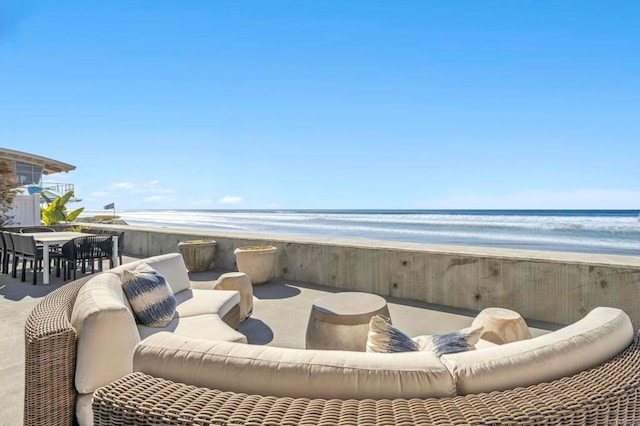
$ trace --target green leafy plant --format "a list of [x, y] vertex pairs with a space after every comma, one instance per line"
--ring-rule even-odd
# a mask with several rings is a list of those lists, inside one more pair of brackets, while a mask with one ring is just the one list
[[41, 219], [44, 225], [55, 225], [64, 222], [70, 222], [76, 219], [80, 213], [84, 210], [84, 207], [68, 212], [65, 205], [73, 195], [73, 191], [69, 191], [63, 195], [52, 200], [47, 197], [43, 192], [40, 192], [41, 197], [46, 201], [47, 205], [46, 207], [41, 207]]

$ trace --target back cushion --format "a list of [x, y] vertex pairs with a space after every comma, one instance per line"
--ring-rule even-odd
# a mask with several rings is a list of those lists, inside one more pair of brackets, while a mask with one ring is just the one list
[[440, 358], [455, 378], [459, 395], [463, 395], [509, 389], [546, 382], [565, 377], [598, 365], [612, 358], [629, 346], [634, 337], [633, 326], [628, 316], [620, 309], [601, 307], [593, 310], [581, 320], [554, 332], [534, 338], [475, 351], [444, 355]]
[[135, 346], [140, 340], [133, 314], [123, 293], [119, 276], [106, 271], [90, 279], [79, 291], [71, 316], [71, 323], [78, 333], [75, 384], [79, 393], [91, 393], [98, 388], [124, 376], [132, 371], [132, 355]]
[[369, 353], [344, 351], [295, 349], [206, 340], [182, 337], [172, 333], [161, 332], [144, 339], [136, 348], [134, 359], [134, 370], [195, 386], [252, 394], [312, 398], [360, 399], [445, 397], [455, 395], [455, 385], [448, 371], [434, 354], [426, 352], [382, 353]]
[[190, 282], [188, 272], [181, 254], [179, 253], [171, 253], [160, 255], [124, 264], [108, 271], [122, 276], [123, 270], [132, 270], [142, 263], [146, 263], [165, 277], [174, 294], [184, 290], [190, 288]]
[[146, 263], [165, 277], [174, 294], [190, 288], [190, 282], [188, 273], [182, 255], [178, 253], [171, 253], [169, 254], [156, 256], [149, 258], [143, 260]]

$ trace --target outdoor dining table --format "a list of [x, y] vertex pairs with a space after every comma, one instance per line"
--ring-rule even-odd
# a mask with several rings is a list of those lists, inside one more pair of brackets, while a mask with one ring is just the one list
[[[37, 243], [41, 243], [43, 247], [43, 265], [49, 265], [49, 247], [53, 245], [58, 245], [63, 244], [77, 237], [94, 236], [94, 234], [91, 234], [79, 232], [63, 231], [64, 232], [48, 232], [26, 233], [22, 235], [32, 236]], [[113, 252], [112, 257], [114, 265], [117, 265], [118, 257], [118, 240], [117, 236], [113, 236]], [[43, 267], [43, 284], [48, 285], [50, 282], [50, 275], [48, 267]]]

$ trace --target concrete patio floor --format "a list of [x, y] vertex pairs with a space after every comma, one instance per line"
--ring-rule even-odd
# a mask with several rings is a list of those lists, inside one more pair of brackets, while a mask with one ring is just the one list
[[[29, 313], [42, 297], [66, 283], [52, 273], [52, 283], [46, 286], [41, 284], [31, 285], [31, 273], [23, 284], [19, 276], [15, 280], [9, 275], [0, 275], [0, 426], [6, 426], [22, 424], [24, 381], [24, 324]], [[239, 331], [246, 335], [249, 343], [296, 348], [304, 348], [307, 321], [313, 301], [325, 294], [341, 291], [335, 288], [277, 279], [263, 285], [254, 287], [254, 309], [252, 317], [241, 324]], [[388, 297], [387, 302], [394, 325], [413, 336], [454, 331], [469, 326], [478, 312], [434, 305], [413, 301]], [[559, 328], [555, 324], [527, 321], [534, 336]], [[201, 273], [191, 273], [191, 281], [213, 282], [223, 271], [215, 271]], [[124, 263], [137, 259], [125, 256]]]

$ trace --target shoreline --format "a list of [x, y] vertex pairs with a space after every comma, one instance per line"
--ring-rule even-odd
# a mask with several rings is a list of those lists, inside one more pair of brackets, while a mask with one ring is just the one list
[[215, 210], [163, 209], [159, 210], [122, 210], [117, 213], [129, 224], [160, 229], [169, 228], [200, 232], [236, 232], [253, 235], [257, 238], [267, 235], [284, 235], [299, 237], [339, 239], [343, 238], [366, 241], [385, 241], [397, 243], [409, 243], [504, 249], [601, 254], [606, 255], [640, 256], [640, 226], [634, 211], [578, 211], [560, 210], [552, 213], [545, 210], [484, 211], [481, 215], [478, 211], [464, 210], [439, 212], [423, 210], [306, 210]]
[[[264, 231], [244, 231], [240, 232], [212, 229], [188, 225], [170, 226], [143, 224], [132, 223], [121, 224], [123, 225], [153, 229], [201, 232], [230, 235], [236, 234], [253, 238], [267, 238], [275, 236], [287, 239], [312, 239], [316, 238], [333, 240], [352, 240], [373, 243], [405, 244], [415, 244], [431, 246], [446, 246], [477, 249], [514, 250], [557, 253], [567, 253], [599, 255], [608, 255], [632, 257], [640, 257], [640, 248], [636, 250], [604, 249], [594, 249], [587, 247], [572, 246], [565, 248], [545, 244], [525, 243], [515, 244], [492, 242], [481, 243], [459, 242], [429, 242], [406, 239], [381, 239], [373, 237], [347, 235], [343, 236], [334, 236], [317, 233], [275, 233]], [[87, 224], [94, 224], [97, 222], [77, 222]]]
[[216, 231], [203, 229], [145, 226], [141, 226], [133, 224], [125, 225], [110, 225], [106, 224], [101, 226], [106, 228], [189, 238], [200, 236], [206, 238], [269, 242], [280, 244], [288, 243], [331, 247], [336, 246], [351, 249], [391, 250], [402, 252], [421, 252], [430, 254], [481, 257], [489, 256], [496, 259], [513, 260], [539, 261], [555, 263], [574, 263], [594, 265], [640, 267], [640, 256], [600, 253], [544, 250], [516, 248], [493, 247], [396, 241], [343, 237], [339, 238], [335, 237], [285, 234], [273, 233], [259, 233], [224, 231]]

